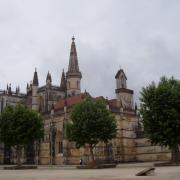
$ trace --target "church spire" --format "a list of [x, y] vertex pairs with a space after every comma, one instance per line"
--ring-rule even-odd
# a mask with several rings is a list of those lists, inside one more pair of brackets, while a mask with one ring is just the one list
[[77, 54], [75, 42], [75, 39], [73, 35], [72, 40], [70, 53], [69, 64], [68, 68], [68, 72], [79, 72], [79, 68]]
[[38, 80], [38, 76], [36, 68], [35, 69], [33, 80], [33, 86], [38, 86], [39, 84]]
[[80, 81], [82, 77], [82, 75], [80, 71], [79, 72], [79, 68], [77, 54], [75, 42], [75, 39], [73, 35], [72, 40], [70, 54], [68, 70], [66, 74], [66, 83], [67, 91], [67, 95], [71, 96], [72, 95], [77, 95], [81, 93], [80, 82]]

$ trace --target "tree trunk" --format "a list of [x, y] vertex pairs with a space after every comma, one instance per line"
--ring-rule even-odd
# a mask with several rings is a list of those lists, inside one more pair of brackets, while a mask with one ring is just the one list
[[17, 145], [17, 165], [19, 166], [23, 165], [21, 163], [21, 155], [22, 147], [19, 145]]
[[93, 151], [93, 147], [90, 143], [89, 147], [90, 149], [90, 153], [91, 161], [90, 163], [93, 167], [95, 164], [95, 163]]
[[108, 150], [108, 145], [109, 144], [105, 143], [105, 159], [107, 163], [109, 159]]
[[175, 144], [172, 148], [172, 154], [171, 161], [176, 163], [180, 162], [180, 153], [178, 144]]

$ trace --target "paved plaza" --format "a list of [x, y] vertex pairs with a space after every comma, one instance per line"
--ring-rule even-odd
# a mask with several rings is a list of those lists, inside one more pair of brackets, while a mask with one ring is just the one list
[[75, 166], [52, 166], [54, 167], [46, 166], [39, 166], [39, 168], [35, 170], [3, 170], [1, 165], [0, 170], [0, 180], [128, 180], [137, 179], [144, 180], [142, 179], [149, 180], [153, 180], [151, 179], [160, 180], [180, 180], [180, 166], [174, 167], [156, 167], [154, 176], [139, 177], [135, 176], [136, 173], [146, 168], [152, 166], [149, 164], [127, 164], [123, 165], [118, 165], [118, 168], [106, 169], [84, 170], [76, 169]]

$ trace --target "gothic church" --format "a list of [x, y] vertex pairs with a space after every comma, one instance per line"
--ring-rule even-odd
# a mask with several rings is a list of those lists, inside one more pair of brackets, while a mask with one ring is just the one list
[[[106, 108], [115, 115], [118, 129], [116, 138], [115, 138], [106, 146], [100, 142], [94, 150], [96, 160], [99, 161], [106, 161], [104, 160], [119, 162], [149, 161], [162, 160], [167, 160], [170, 158], [170, 154], [169, 150], [158, 146], [152, 146], [149, 140], [143, 137], [143, 135], [139, 119], [136, 112], [137, 108], [133, 100], [133, 90], [127, 88], [127, 78], [125, 73], [122, 68], [115, 74], [116, 88], [115, 92], [117, 97], [109, 100], [101, 96], [97, 97], [93, 97], [87, 92], [81, 92], [81, 81], [82, 75], [79, 66], [75, 42], [75, 38], [73, 36], [71, 45], [68, 72], [62, 72], [60, 84], [56, 86], [52, 84], [52, 78], [49, 71], [46, 78], [46, 85], [39, 87], [38, 74], [36, 69], [34, 73], [33, 80], [27, 84], [26, 93], [21, 93], [18, 86], [14, 92], [8, 83], [6, 90], [0, 90], [0, 113], [8, 105], [14, 106], [19, 102], [23, 102], [34, 110], [42, 114], [44, 121], [44, 137], [41, 142], [36, 143], [29, 145], [25, 151], [21, 162], [32, 164], [30, 163], [43, 164], [78, 164], [81, 157], [85, 163], [89, 161], [89, 151], [88, 147], [76, 149], [74, 143], [67, 140], [64, 135], [64, 124], [68, 117], [68, 115], [72, 106], [80, 102], [85, 98], [89, 96], [95, 99], [100, 99], [106, 103]], [[13, 148], [2, 144], [0, 144], [0, 164], [7, 163], [16, 163], [16, 156]]]

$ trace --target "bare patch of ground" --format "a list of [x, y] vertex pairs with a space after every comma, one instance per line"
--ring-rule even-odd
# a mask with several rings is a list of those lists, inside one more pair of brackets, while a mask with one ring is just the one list
[[139, 177], [135, 176], [136, 173], [146, 168], [152, 164], [143, 164], [139, 165], [138, 163], [136, 164], [129, 164], [123, 165], [119, 164], [117, 168], [103, 169], [76, 169], [75, 167], [71, 166], [56, 166], [52, 167], [48, 166], [39, 166], [39, 169], [29, 170], [6, 170], [0, 169], [0, 180], [53, 180], [131, 180], [135, 179], [142, 180], [179, 180], [180, 178], [180, 166], [160, 167], [156, 167], [155, 172], [155, 176], [151, 176]]

